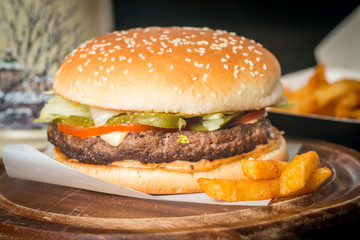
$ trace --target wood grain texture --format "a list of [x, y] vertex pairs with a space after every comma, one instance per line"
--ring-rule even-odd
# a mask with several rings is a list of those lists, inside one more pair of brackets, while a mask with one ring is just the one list
[[274, 199], [269, 206], [261, 207], [228, 206], [136, 199], [41, 183], [10, 178], [5, 173], [4, 166], [0, 163], [0, 238], [19, 239], [23, 238], [42, 239], [117, 239], [121, 236], [126, 239], [190, 239], [194, 238], [213, 239], [262, 239], [293, 238], [297, 239], [318, 234], [322, 235], [324, 230], [330, 235], [334, 226], [341, 225], [349, 226], [355, 221], [359, 221], [360, 209], [360, 153], [354, 150], [326, 142], [293, 138], [287, 138], [289, 142], [303, 142], [302, 153], [313, 149], [319, 153], [321, 164], [330, 168], [334, 173], [316, 193], [295, 197]]

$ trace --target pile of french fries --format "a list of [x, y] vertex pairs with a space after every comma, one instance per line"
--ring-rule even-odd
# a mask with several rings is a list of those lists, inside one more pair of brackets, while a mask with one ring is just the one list
[[339, 81], [333, 83], [329, 83], [326, 78], [324, 65], [317, 65], [314, 74], [309, 80], [306, 85], [296, 91], [292, 91], [288, 89], [285, 89], [285, 95], [289, 103], [295, 103], [290, 109], [279, 110], [281, 111], [304, 114], [315, 114], [331, 116], [343, 118], [350, 118], [360, 120], [360, 81], [353, 79], [342, 79]]
[[209, 197], [230, 202], [243, 201], [262, 200], [289, 196], [300, 195], [314, 192], [333, 174], [329, 168], [320, 166], [320, 162], [318, 154], [314, 151], [295, 156], [291, 162], [284, 162], [273, 160], [241, 160], [243, 172], [248, 179], [244, 180], [213, 179], [205, 178], [198, 179], [198, 183], [202, 189]]

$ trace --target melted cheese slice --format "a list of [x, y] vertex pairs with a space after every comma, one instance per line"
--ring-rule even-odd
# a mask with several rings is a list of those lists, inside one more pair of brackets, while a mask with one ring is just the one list
[[111, 132], [111, 133], [100, 135], [101, 138], [112, 146], [116, 147], [120, 145], [124, 140], [129, 133], [130, 132]]

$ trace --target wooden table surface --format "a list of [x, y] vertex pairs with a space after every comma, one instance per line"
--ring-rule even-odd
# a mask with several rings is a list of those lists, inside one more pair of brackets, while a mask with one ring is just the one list
[[186, 239], [198, 238], [209, 239], [273, 239], [284, 238], [293, 239], [331, 237], [339, 233], [339, 227], [347, 229], [341, 235], [346, 236], [350, 231], [359, 227], [360, 205], [360, 153], [354, 150], [337, 145], [321, 141], [293, 138], [286, 138], [290, 142], [299, 142], [303, 144], [301, 152], [316, 150], [320, 157], [322, 165], [328, 166], [334, 173], [316, 193], [295, 197], [273, 199], [269, 206], [260, 207], [217, 205], [137, 199], [94, 192], [78, 189], [11, 178], [7, 176], [3, 164], [0, 162], [0, 239], [120, 239]]

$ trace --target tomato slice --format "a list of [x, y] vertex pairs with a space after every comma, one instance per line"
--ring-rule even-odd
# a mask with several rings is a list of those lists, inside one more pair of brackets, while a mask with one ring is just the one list
[[263, 108], [261, 109], [252, 111], [243, 115], [231, 122], [228, 126], [233, 126], [242, 124], [250, 122], [254, 120], [261, 119], [267, 116], [267, 112], [266, 112], [265, 108]]
[[122, 131], [137, 132], [148, 131], [154, 129], [160, 129], [155, 127], [144, 125], [133, 123], [128, 123], [112, 125], [95, 126], [91, 127], [85, 127], [73, 126], [61, 123], [58, 123], [58, 126], [59, 130], [67, 134], [78, 137], [86, 137], [97, 136], [117, 131]]

